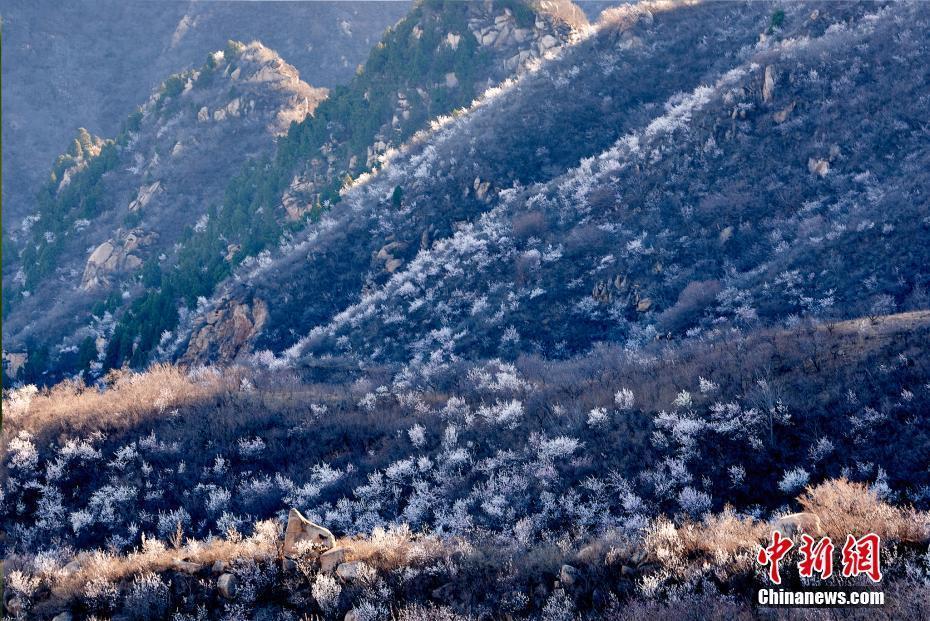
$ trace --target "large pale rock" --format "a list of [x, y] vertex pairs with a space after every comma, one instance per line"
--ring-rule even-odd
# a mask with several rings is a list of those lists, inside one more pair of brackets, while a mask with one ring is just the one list
[[821, 520], [816, 514], [809, 512], [799, 512], [782, 517], [775, 521], [773, 525], [774, 530], [786, 537], [791, 538], [801, 534], [818, 535], [823, 535], [823, 530]]
[[773, 99], [775, 83], [774, 69], [771, 65], [765, 66], [762, 91], [763, 101], [766, 103], [770, 103]]
[[133, 271], [142, 266], [142, 260], [132, 253], [149, 244], [158, 236], [154, 233], [144, 234], [140, 231], [135, 230], [127, 233], [119, 239], [106, 241], [97, 246], [88, 258], [82, 278], [80, 288], [84, 290], [91, 290], [108, 283], [110, 274], [122, 271]]
[[7, 371], [8, 377], [15, 378], [28, 360], [28, 356], [26, 353], [18, 352], [2, 352], [2, 358], [3, 364]]
[[574, 567], [565, 563], [560, 570], [560, 581], [563, 586], [573, 586], [578, 580], [578, 570]]
[[329, 550], [335, 546], [335, 538], [329, 530], [308, 520], [296, 509], [292, 508], [289, 513], [284, 542], [283, 551], [284, 555], [292, 555], [297, 552], [298, 544], [309, 543], [317, 545]]

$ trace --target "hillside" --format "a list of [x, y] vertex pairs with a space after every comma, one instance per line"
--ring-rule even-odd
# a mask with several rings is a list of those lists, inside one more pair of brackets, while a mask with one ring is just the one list
[[115, 0], [74, 0], [64, 4], [51, 0], [8, 0], [0, 10], [4, 27], [3, 66], [8, 88], [3, 99], [4, 158], [3, 163], [3, 227], [8, 231], [36, 209], [35, 196], [47, 178], [49, 167], [81, 126], [100, 136], [116, 136], [125, 117], [171, 73], [199, 67], [208, 53], [223, 48], [229, 39], [247, 42], [257, 40], [280, 53], [310, 85], [329, 88], [347, 82], [386, 28], [403, 17], [410, 7], [409, 2], [319, 2], [315, 3], [221, 2], [192, 2], [185, 0], [160, 0], [156, 3]]
[[[562, 363], [526, 355], [515, 366], [498, 361], [458, 364], [431, 378], [431, 389], [374, 369], [354, 384], [312, 384], [291, 373], [234, 369], [157, 367], [143, 374], [113, 374], [105, 391], [65, 383], [45, 393], [23, 388], [5, 398], [4, 547], [18, 609], [45, 619], [65, 609], [79, 615], [119, 613], [142, 619], [176, 618], [274, 618], [301, 613], [341, 619], [353, 609], [368, 619], [385, 619], [387, 607], [439, 606], [411, 619], [475, 618], [504, 609], [515, 618], [557, 618], [554, 613], [640, 617], [657, 606], [662, 619], [695, 605], [708, 618], [729, 618], [735, 609], [747, 617], [761, 575], [751, 561], [771, 522], [798, 508], [818, 515], [828, 533], [879, 531], [887, 547], [884, 588], [895, 604], [884, 613], [925, 610], [929, 576], [920, 560], [930, 542], [930, 521], [926, 511], [929, 483], [925, 450], [930, 434], [924, 413], [930, 406], [930, 314], [925, 312], [730, 336], [683, 348], [656, 343], [634, 352], [614, 346]], [[315, 551], [282, 553], [282, 528], [292, 506], [339, 535], [338, 576]], [[705, 589], [709, 579], [727, 596]]]
[[[335, 90], [305, 121], [296, 123], [279, 139], [273, 155], [241, 145], [204, 144], [205, 150], [237, 158], [235, 162], [220, 161], [212, 173], [201, 178], [185, 173], [186, 187], [196, 187], [189, 197], [193, 210], [177, 204], [167, 228], [193, 227], [180, 237], [166, 237], [162, 248], [150, 253], [151, 261], [142, 279], [134, 278], [108, 297], [106, 306], [92, 306], [73, 275], [65, 291], [54, 289], [60, 300], [46, 323], [32, 323], [36, 315], [28, 309], [48, 304], [30, 300], [34, 289], [53, 291], [36, 283], [54, 273], [67, 273], [80, 254], [75, 244], [69, 250], [58, 235], [46, 236], [52, 225], [37, 224], [19, 259], [25, 267], [23, 277], [15, 277], [8, 259], [5, 283], [5, 346], [8, 352], [27, 355], [33, 362], [22, 367], [26, 381], [51, 381], [78, 371], [93, 374], [128, 363], [138, 367], [148, 361], [165, 333], [170, 333], [184, 316], [196, 309], [199, 297], [207, 295], [241, 262], [252, 263], [260, 253], [317, 219], [340, 197], [336, 191], [348, 176], [368, 168], [359, 158], [375, 146], [405, 139], [435, 116], [469, 103], [479, 90], [523, 70], [527, 63], [561, 46], [587, 23], [584, 14], [569, 2], [548, 2], [545, 10], [513, 1], [484, 4], [428, 2], [419, 5], [388, 33], [350, 84]], [[316, 184], [323, 195], [308, 203], [298, 200], [291, 189]], [[121, 170], [105, 177], [104, 186], [132, 185]], [[101, 207], [111, 221], [120, 217], [120, 204]], [[39, 208], [61, 228], [55, 207]], [[157, 178], [133, 189], [148, 194]], [[88, 339], [101, 343], [95, 360]], [[109, 198], [116, 197], [115, 191], [100, 189]], [[142, 129], [142, 137], [160, 128]], [[125, 159], [123, 144], [114, 147]], [[196, 231], [201, 216], [209, 216]], [[107, 240], [95, 240], [96, 249]], [[304, 165], [312, 171], [301, 176]], [[323, 161], [326, 169], [313, 168]], [[104, 177], [105, 169], [92, 173]]]
[[[327, 91], [304, 83], [296, 68], [263, 44], [230, 42], [202, 66], [167, 78], [113, 139], [82, 131], [58, 163], [4, 273], [4, 385], [0, 442], [0, 546], [3, 620], [92, 621], [552, 621], [724, 619], [930, 619], [930, 164], [930, 4], [919, 2], [705, 2], [649, 0], [596, 12], [564, 0], [422, 1], [383, 34], [352, 79]], [[866, 592], [885, 601], [874, 607], [774, 608], [757, 598], [775, 583], [763, 561], [777, 550], [774, 532], [792, 545], [781, 563], [781, 592]], [[815, 539], [831, 537], [810, 577], [799, 562]]]
[[[919, 240], [930, 230], [922, 194], [926, 153], [919, 111], [926, 104], [926, 47], [919, 18], [896, 47], [882, 44], [898, 27], [899, 11], [918, 11], [909, 5], [867, 12], [864, 5], [831, 5], [814, 15], [803, 4], [788, 9], [777, 35], [759, 37], [772, 15], [769, 5], [710, 5], [649, 13], [624, 8], [600, 25], [596, 33], [470, 110], [413, 141], [380, 172], [344, 193], [343, 208], [263, 262], [248, 265], [194, 323], [184, 360], [229, 359], [268, 349], [286, 364], [338, 357], [350, 366], [414, 362], [417, 367], [458, 358], [513, 357], [527, 351], [564, 358], [604, 341], [640, 343], [657, 338], [699, 338], [764, 325], [790, 324], [805, 318], [831, 319], [927, 307], [928, 256]], [[689, 55], [683, 51], [703, 45], [717, 53]]]
[[[286, 132], [290, 124], [311, 114], [327, 93], [301, 81], [295, 69], [263, 45], [230, 42], [226, 48], [211, 54], [201, 68], [170, 76], [127, 121], [116, 140], [97, 139], [82, 129], [68, 153], [61, 156], [40, 195], [38, 212], [25, 220], [22, 229], [8, 233], [8, 239], [22, 248], [19, 258], [4, 265], [6, 290], [4, 332], [48, 348], [47, 336], [66, 334], [93, 312], [92, 323], [107, 322], [106, 312], [115, 312], [127, 297], [135, 296], [164, 270], [177, 267], [176, 245], [190, 240], [208, 222], [212, 205], [224, 193], [229, 171], [240, 169], [249, 160], [273, 152], [276, 136]], [[82, 349], [80, 367], [97, 357], [93, 324], [74, 336], [72, 350]], [[33, 350], [33, 359], [49, 357]]]

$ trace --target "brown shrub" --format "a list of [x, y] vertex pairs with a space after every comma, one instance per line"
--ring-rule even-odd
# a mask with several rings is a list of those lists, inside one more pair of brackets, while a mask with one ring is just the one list
[[818, 515], [826, 533], [836, 541], [843, 541], [849, 533], [858, 536], [868, 533], [876, 533], [885, 541], [923, 543], [930, 539], [930, 526], [927, 514], [917, 512], [911, 508], [901, 508], [890, 505], [880, 500], [875, 492], [863, 484], [850, 482], [845, 479], [829, 480], [808, 490], [798, 499], [804, 510]]

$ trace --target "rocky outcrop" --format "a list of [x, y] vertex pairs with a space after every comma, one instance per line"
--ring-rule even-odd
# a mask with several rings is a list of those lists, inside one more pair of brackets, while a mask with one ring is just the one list
[[297, 510], [297, 509], [292, 508], [289, 512], [282, 553], [291, 556], [298, 554], [302, 546], [314, 546], [329, 550], [335, 546], [335, 538], [329, 530], [308, 520]]
[[771, 103], [774, 95], [775, 79], [774, 68], [770, 65], [765, 67], [764, 72], [762, 90], [762, 98], [765, 103]]
[[151, 184], [141, 186], [138, 191], [136, 198], [129, 204], [129, 212], [135, 212], [144, 208], [156, 195], [164, 191], [160, 181], [156, 181]]
[[87, 260], [80, 286], [80, 290], [89, 291], [109, 285], [111, 276], [118, 273], [135, 271], [141, 266], [143, 261], [138, 255], [138, 251], [152, 243], [159, 237], [154, 233], [146, 233], [138, 229], [120, 235], [115, 239], [107, 240], [96, 247]]
[[2, 362], [4, 370], [10, 378], [15, 378], [28, 360], [28, 354], [21, 352], [4, 352], [2, 354]]
[[240, 354], [251, 351], [251, 342], [261, 331], [268, 319], [268, 307], [261, 299], [255, 299], [250, 303], [233, 300], [224, 300], [213, 310], [204, 315], [199, 325], [194, 327], [187, 349], [182, 361], [187, 362], [209, 359], [231, 360]]

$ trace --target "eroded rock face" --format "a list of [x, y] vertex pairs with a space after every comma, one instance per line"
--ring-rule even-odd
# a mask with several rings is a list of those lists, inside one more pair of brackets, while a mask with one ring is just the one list
[[80, 286], [80, 290], [89, 291], [108, 285], [112, 275], [123, 272], [133, 272], [142, 266], [142, 260], [138, 255], [138, 251], [154, 242], [158, 236], [154, 233], [146, 233], [137, 229], [124, 234], [120, 234], [116, 240], [107, 240], [96, 247], [87, 260]]
[[156, 181], [151, 184], [141, 186], [138, 191], [137, 197], [130, 203], [129, 208], [130, 212], [134, 212], [144, 208], [157, 194], [163, 191], [160, 181]]
[[310, 544], [323, 547], [328, 550], [335, 546], [335, 538], [329, 530], [308, 520], [296, 509], [292, 508], [289, 512], [283, 547], [283, 555], [295, 555], [299, 550], [300, 544]]
[[250, 352], [253, 339], [260, 333], [268, 318], [268, 307], [261, 299], [255, 299], [250, 303], [232, 300], [226, 300], [215, 309], [204, 316], [201, 323], [194, 327], [183, 362], [211, 359], [232, 360], [241, 354]]

